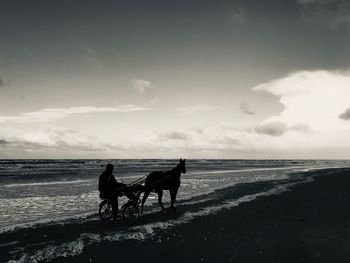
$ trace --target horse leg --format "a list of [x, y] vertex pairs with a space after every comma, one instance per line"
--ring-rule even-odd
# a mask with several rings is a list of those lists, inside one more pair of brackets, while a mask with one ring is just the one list
[[172, 189], [174, 190], [170, 190], [171, 202], [171, 204], [169, 208], [173, 208], [171, 209], [176, 210], [174, 206], [175, 200], [176, 202], [176, 197], [178, 189]]
[[163, 191], [162, 190], [158, 190], [160, 191], [157, 191], [158, 195], [158, 201], [162, 209], [163, 212], [165, 210], [163, 205], [162, 202]]
[[144, 193], [141, 206], [141, 214], [143, 214], [143, 210], [144, 204], [149, 195], [151, 191], [150, 190], [146, 190]]

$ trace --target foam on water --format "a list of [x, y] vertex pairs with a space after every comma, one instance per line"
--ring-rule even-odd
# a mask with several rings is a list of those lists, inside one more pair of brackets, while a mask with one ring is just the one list
[[89, 183], [93, 182], [92, 181], [92, 179], [89, 180], [80, 180], [62, 181], [44, 182], [40, 182], [22, 183], [4, 184], [3, 187], [10, 188], [28, 187], [35, 186], [43, 186], [69, 184]]
[[[86, 215], [95, 215], [100, 201], [98, 196], [97, 187], [98, 176], [104, 169], [103, 165], [108, 162], [112, 162], [115, 166], [115, 174], [118, 178], [122, 178], [126, 183], [133, 181], [153, 170], [169, 170], [177, 164], [177, 160], [67, 160], [44, 160], [4, 161], [0, 160], [0, 211], [0, 233], [6, 231], [23, 227], [32, 227], [38, 223], [62, 221], [62, 218], [86, 218]], [[272, 160], [268, 161], [222, 160], [188, 160], [187, 165], [188, 173], [182, 176], [182, 184], [178, 194], [177, 201], [188, 201], [197, 196], [207, 194], [219, 189], [241, 183], [249, 183], [258, 181], [281, 180], [288, 178], [288, 174], [292, 172], [333, 167], [349, 166], [350, 162], [342, 161], [290, 161]], [[164, 195], [164, 203], [169, 201], [169, 195], [166, 191]], [[19, 172], [20, 176], [14, 176], [13, 166]], [[147, 205], [156, 198], [150, 196]], [[6, 170], [11, 176], [5, 176]]]
[[[108, 234], [83, 233], [76, 240], [58, 245], [49, 245], [44, 248], [37, 251], [31, 255], [26, 253], [20, 257], [19, 261], [8, 261], [11, 262], [35, 262], [48, 261], [58, 257], [62, 257], [75, 256], [81, 254], [86, 247], [97, 244], [103, 241], [115, 242], [116, 241], [135, 240], [142, 241], [147, 240], [155, 236], [159, 231], [173, 228], [182, 224], [188, 223], [195, 219], [200, 217], [219, 213], [220, 211], [238, 206], [239, 204], [252, 201], [260, 197], [278, 194], [288, 190], [292, 186], [298, 183], [311, 181], [314, 179], [310, 178], [304, 178], [302, 181], [286, 183], [276, 186], [267, 191], [243, 196], [237, 199], [227, 200], [218, 204], [202, 208], [196, 211], [188, 211], [178, 218], [169, 220], [165, 222], [156, 222], [138, 226], [131, 227], [128, 231], [124, 231]], [[160, 238], [157, 242], [161, 242]]]
[[14, 242], [2, 243], [1, 242], [0, 247], [4, 247], [13, 245], [19, 243], [19, 241], [12, 241]]

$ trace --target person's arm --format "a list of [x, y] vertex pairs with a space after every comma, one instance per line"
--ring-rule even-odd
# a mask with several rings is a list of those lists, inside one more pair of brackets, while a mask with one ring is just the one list
[[117, 185], [117, 182], [113, 174], [112, 173], [109, 177], [109, 181], [108, 179], [110, 185], [114, 187]]

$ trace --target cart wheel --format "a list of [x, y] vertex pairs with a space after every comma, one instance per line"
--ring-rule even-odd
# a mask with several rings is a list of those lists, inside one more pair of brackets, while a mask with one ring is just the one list
[[99, 208], [99, 216], [102, 221], [106, 221], [112, 218], [113, 214], [113, 211], [111, 203], [110, 204], [109, 200], [104, 200], [100, 203]]
[[133, 225], [137, 223], [139, 218], [139, 210], [137, 206], [134, 202], [129, 202], [124, 205], [124, 206], [122, 214], [124, 220], [126, 224], [131, 225]]

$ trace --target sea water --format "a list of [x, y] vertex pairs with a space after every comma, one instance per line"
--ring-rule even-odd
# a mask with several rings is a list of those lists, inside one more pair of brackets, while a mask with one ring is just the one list
[[[114, 167], [114, 174], [119, 182], [130, 183], [138, 179], [143, 178], [152, 171], [167, 171], [177, 166], [178, 160], [118, 160], [0, 160], [0, 232], [9, 229], [45, 221], [51, 221], [95, 215], [100, 201], [97, 188], [98, 178], [107, 163], [112, 163]], [[293, 173], [315, 169], [346, 167], [350, 167], [350, 161], [338, 160], [186, 160], [187, 173], [181, 176], [181, 185], [177, 199], [186, 201], [197, 200], [195, 197], [223, 188], [240, 183], [251, 183], [260, 181], [281, 180], [293, 176]], [[147, 203], [157, 202], [155, 197], [151, 195]], [[164, 202], [169, 201], [169, 196], [165, 193]]]

